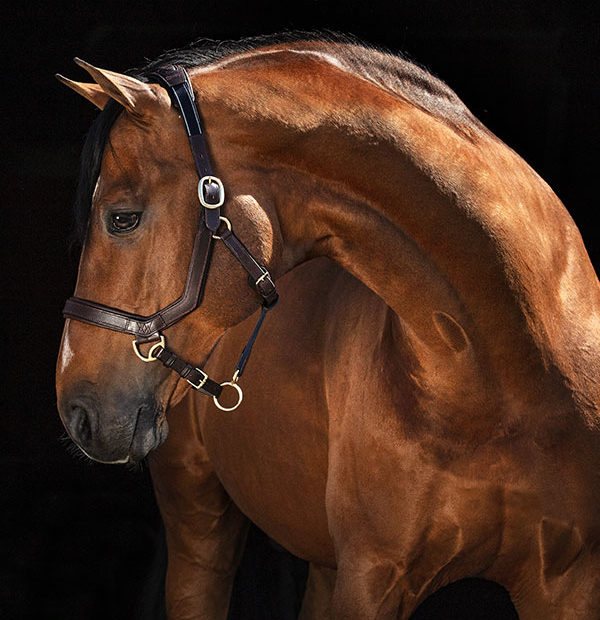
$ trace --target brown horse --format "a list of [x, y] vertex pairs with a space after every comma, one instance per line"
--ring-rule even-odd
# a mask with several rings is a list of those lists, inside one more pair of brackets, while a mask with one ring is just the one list
[[[406, 618], [426, 596], [444, 584], [468, 576], [482, 576], [506, 586], [522, 619], [600, 619], [600, 423], [599, 350], [600, 288], [577, 229], [554, 193], [524, 161], [480, 124], [447, 86], [404, 60], [355, 45], [307, 41], [195, 56], [191, 51], [158, 60], [188, 65], [217, 169], [227, 189], [226, 213], [241, 238], [278, 280], [282, 301], [269, 318], [244, 379], [246, 399], [235, 413], [224, 413], [159, 364], [142, 364], [132, 353], [130, 337], [67, 320], [57, 370], [58, 409], [71, 437], [91, 458], [111, 462], [140, 461], [169, 437], [150, 457], [154, 485], [166, 527], [169, 552], [167, 591], [170, 618], [224, 618], [248, 516], [284, 547], [312, 562], [304, 618]], [[77, 285], [77, 295], [147, 316], [181, 295], [197, 223], [196, 173], [182, 123], [162, 86], [86, 65], [96, 84], [68, 83], [102, 109], [110, 99], [110, 132], [99, 172], [87, 171], [91, 210]], [[218, 374], [231, 367], [258, 303], [239, 265], [225, 248], [216, 246], [201, 307], [165, 332], [173, 349]], [[103, 144], [97, 131], [94, 155], [99, 165]]]

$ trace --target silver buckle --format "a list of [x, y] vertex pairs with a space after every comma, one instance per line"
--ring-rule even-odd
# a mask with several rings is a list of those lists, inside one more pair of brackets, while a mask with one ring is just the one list
[[197, 384], [190, 380], [191, 379], [186, 379], [186, 380], [192, 387], [196, 389], [200, 389], [205, 384], [208, 379], [208, 375], [204, 371], [197, 367], [194, 369], [204, 376], [202, 378]]
[[273, 284], [271, 277], [269, 272], [265, 269], [263, 274], [255, 281], [255, 286], [258, 286], [264, 279], [269, 278], [270, 281], [271, 279], [271, 284]]
[[[225, 194], [224, 187], [221, 180], [217, 177], [208, 175], [200, 178], [198, 185], [198, 197], [202, 206], [208, 209], [215, 209], [220, 207], [224, 204], [225, 198]], [[206, 202], [204, 195], [204, 186], [209, 183], [216, 183], [219, 188], [218, 202], [214, 204]]]

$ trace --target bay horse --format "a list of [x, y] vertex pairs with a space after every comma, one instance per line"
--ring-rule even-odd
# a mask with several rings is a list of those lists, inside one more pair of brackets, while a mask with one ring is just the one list
[[[482, 125], [445, 84], [402, 58], [353, 43], [315, 39], [172, 51], [133, 76], [102, 70], [80, 61], [95, 83], [61, 80], [103, 110], [88, 140], [82, 167], [80, 220], [88, 223], [75, 293], [94, 307], [124, 308], [130, 317], [156, 316], [188, 287], [186, 276], [198, 229], [198, 168], [175, 100], [152, 75], [173, 63], [187, 69], [226, 201], [226, 219], [257, 264], [276, 280], [282, 300], [267, 320], [242, 384], [246, 396], [235, 412], [219, 411], [230, 395], [217, 393], [214, 401], [194, 391], [180, 375], [157, 363], [142, 364], [132, 351], [131, 336], [68, 313], [56, 370], [59, 413], [71, 438], [93, 459], [119, 464], [148, 458], [168, 544], [167, 604], [170, 619], [224, 618], [248, 517], [285, 548], [312, 563], [303, 618], [407, 618], [423, 599], [444, 584], [470, 576], [485, 577], [506, 587], [522, 620], [600, 618], [600, 422], [599, 351], [600, 287], [577, 228], [552, 190], [523, 160]], [[260, 302], [243, 264], [216, 240], [199, 306], [164, 331], [176, 356], [199, 363], [196, 375], [227, 377]], [[134, 343], [140, 357], [152, 362], [165, 352], [155, 333]], [[225, 225], [212, 232], [225, 238]]]

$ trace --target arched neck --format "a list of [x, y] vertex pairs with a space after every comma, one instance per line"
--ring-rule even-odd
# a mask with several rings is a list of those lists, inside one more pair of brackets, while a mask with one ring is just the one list
[[432, 113], [334, 65], [307, 55], [288, 56], [283, 67], [281, 59], [229, 66], [202, 76], [202, 97], [207, 103], [217, 134], [221, 128], [223, 154], [229, 152], [232, 165], [240, 164], [259, 193], [268, 194], [273, 206], [271, 216], [284, 244], [276, 261], [279, 273], [314, 255], [328, 255], [378, 294], [401, 318], [423, 345], [436, 350], [445, 345], [435, 318], [437, 312], [448, 316], [463, 329], [472, 346], [496, 368], [498, 375], [514, 375], [534, 367], [538, 374], [551, 366], [564, 364], [560, 352], [570, 312], [557, 290], [566, 277], [571, 296], [583, 299], [580, 309], [584, 321], [597, 321], [600, 293], [576, 227], [552, 191], [519, 157], [481, 126], [465, 109], [460, 120]]

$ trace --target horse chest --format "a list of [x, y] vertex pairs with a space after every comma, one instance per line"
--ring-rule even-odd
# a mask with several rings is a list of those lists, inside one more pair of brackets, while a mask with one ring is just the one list
[[231, 498], [245, 514], [270, 536], [286, 548], [300, 556], [324, 564], [333, 563], [333, 550], [328, 531], [325, 507], [325, 491], [327, 479], [327, 429], [325, 423], [295, 414], [299, 412], [299, 407], [281, 406], [267, 398], [270, 406], [260, 402], [264, 395], [250, 396], [235, 416], [224, 416], [213, 410], [206, 411], [202, 421], [202, 433], [208, 454], [217, 474]]

